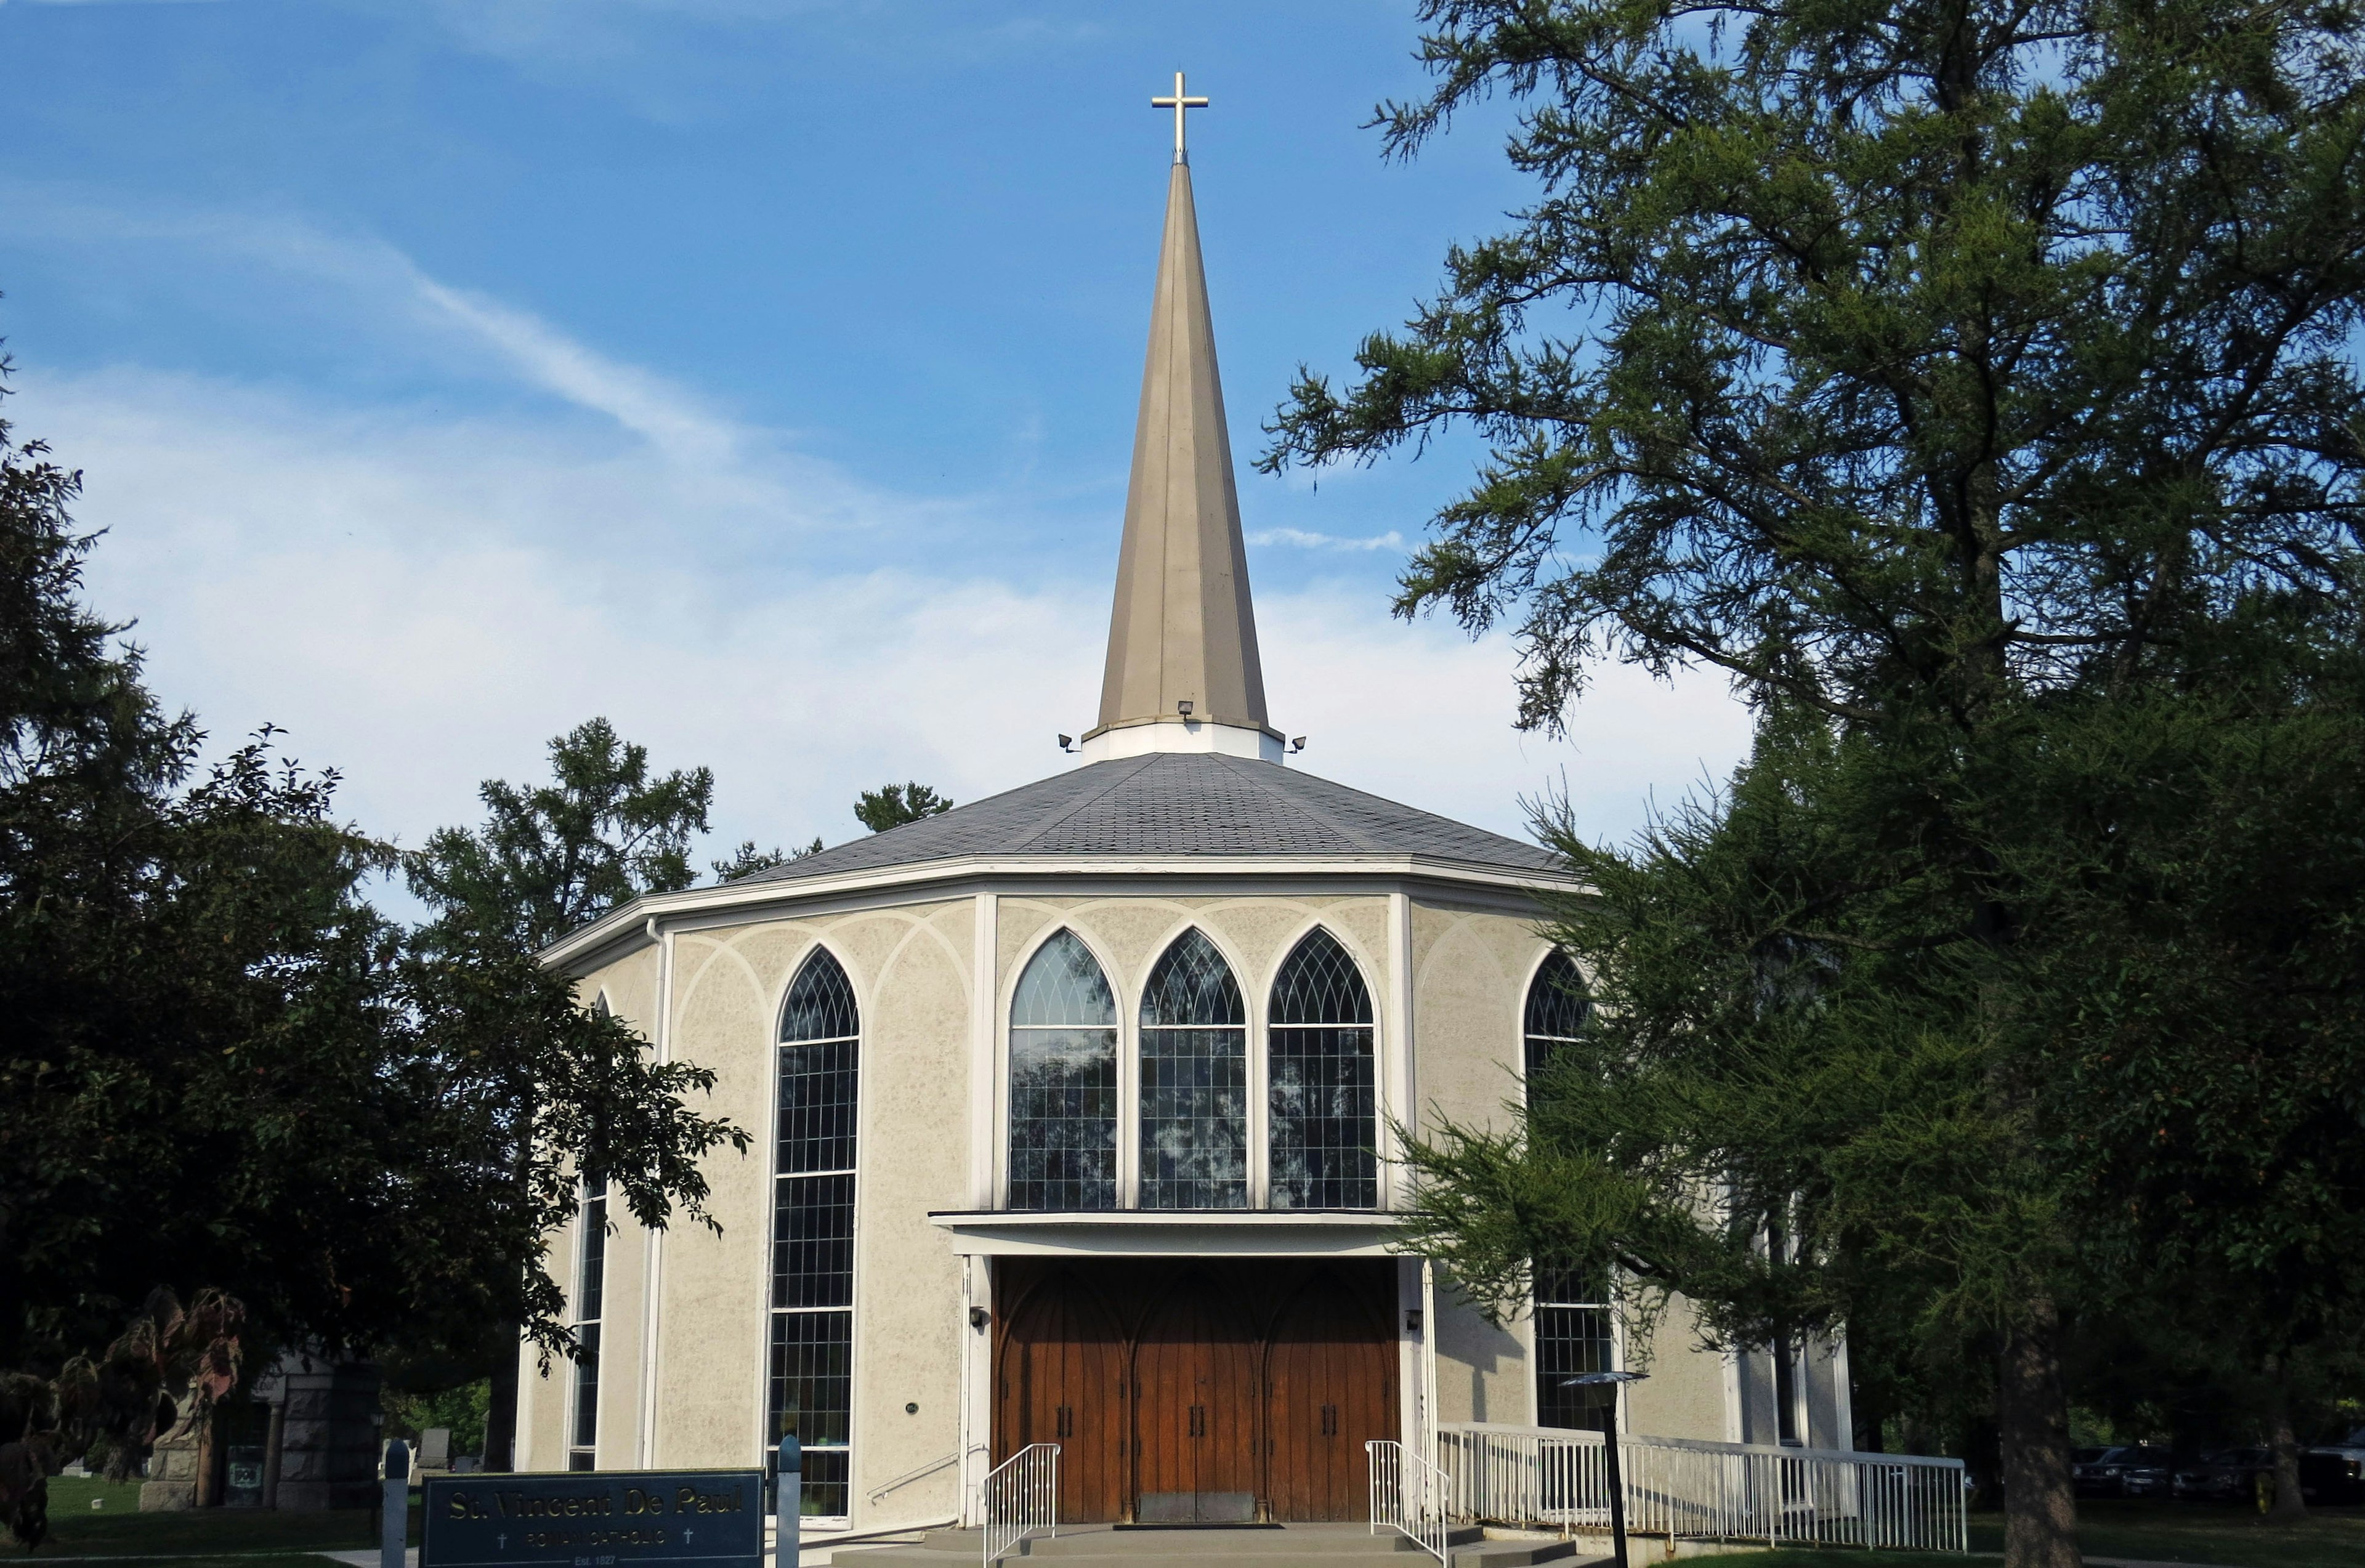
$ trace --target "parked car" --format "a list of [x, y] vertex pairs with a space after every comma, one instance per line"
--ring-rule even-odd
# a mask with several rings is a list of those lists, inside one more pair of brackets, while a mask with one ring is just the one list
[[2365, 1503], [2365, 1460], [2337, 1448], [2303, 1450], [2298, 1461], [2304, 1501], [2313, 1506], [2353, 1506]]
[[2303, 1496], [2309, 1504], [2343, 1506], [2365, 1503], [2365, 1428], [2359, 1428], [2339, 1442], [2311, 1449], [2301, 1454], [2300, 1468]]
[[2180, 1498], [2218, 1501], [2245, 1501], [2256, 1499], [2261, 1473], [2271, 1476], [2273, 1466], [2272, 1451], [2260, 1446], [2224, 1450], [2206, 1455], [2196, 1464], [2176, 1469], [2169, 1486], [2173, 1495]]
[[2169, 1485], [2171, 1457], [2167, 1450], [2146, 1445], [2125, 1445], [2108, 1448], [2090, 1462], [2073, 1463], [2073, 1485], [2079, 1494], [2088, 1495], [2145, 1496], [2164, 1495]]

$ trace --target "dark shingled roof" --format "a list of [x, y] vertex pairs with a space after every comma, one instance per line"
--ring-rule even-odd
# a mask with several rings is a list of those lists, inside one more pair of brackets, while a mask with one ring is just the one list
[[1215, 754], [1161, 753], [1094, 764], [757, 873], [734, 885], [788, 880], [960, 857], [1352, 856], [1419, 856], [1520, 872], [1551, 871], [1553, 858], [1537, 846], [1402, 805], [1272, 763]]

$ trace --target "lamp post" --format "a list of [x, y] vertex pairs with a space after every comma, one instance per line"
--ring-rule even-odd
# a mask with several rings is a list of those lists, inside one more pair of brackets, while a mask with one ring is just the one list
[[1611, 1386], [1612, 1394], [1605, 1411], [1605, 1464], [1613, 1540], [1613, 1553], [1617, 1568], [1628, 1568], [1627, 1536], [1618, 1439], [1616, 1385], [1642, 1381], [1649, 1374], [1630, 1371], [1603, 1371], [1585, 1373], [1563, 1380], [1562, 1387]]

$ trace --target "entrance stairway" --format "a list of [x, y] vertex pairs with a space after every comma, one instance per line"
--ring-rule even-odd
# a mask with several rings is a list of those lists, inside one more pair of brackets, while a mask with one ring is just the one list
[[[1410, 1539], [1392, 1530], [1374, 1535], [1363, 1524], [1302, 1524], [1272, 1528], [1126, 1529], [1104, 1525], [1063, 1526], [1057, 1539], [1031, 1538], [1002, 1560], [1056, 1568], [1279, 1568], [1304, 1562], [1317, 1568], [1418, 1568], [1433, 1561]], [[840, 1549], [832, 1555], [833, 1568], [979, 1568], [982, 1549], [981, 1531], [941, 1529], [913, 1544]], [[1477, 1529], [1463, 1529], [1450, 1537], [1451, 1568], [1522, 1568], [1553, 1562], [1582, 1568], [1575, 1542], [1556, 1540], [1489, 1540]]]

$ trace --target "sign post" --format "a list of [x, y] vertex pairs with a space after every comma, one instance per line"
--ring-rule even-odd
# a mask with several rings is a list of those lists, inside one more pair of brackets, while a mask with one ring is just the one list
[[801, 1461], [800, 1438], [793, 1434], [782, 1437], [778, 1447], [776, 1501], [776, 1568], [800, 1568], [801, 1505]]
[[764, 1568], [763, 1473], [749, 1470], [470, 1474], [426, 1478], [420, 1568]]
[[380, 1568], [406, 1568], [408, 1508], [409, 1484], [409, 1455], [407, 1444], [398, 1439], [386, 1443], [380, 1533]]

